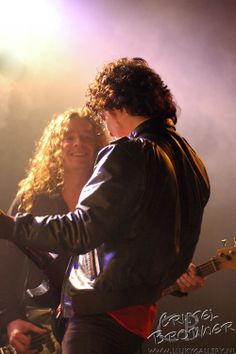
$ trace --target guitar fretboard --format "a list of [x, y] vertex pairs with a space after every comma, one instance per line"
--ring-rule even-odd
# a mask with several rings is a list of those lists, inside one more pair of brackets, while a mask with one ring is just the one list
[[[217, 261], [213, 258], [207, 262], [196, 267], [196, 270], [197, 274], [203, 277], [211, 274], [219, 270], [219, 269], [217, 266]], [[174, 283], [174, 284], [167, 288], [162, 292], [162, 296], [165, 296], [170, 294], [174, 292], [175, 291], [180, 290], [179, 285], [176, 283]]]

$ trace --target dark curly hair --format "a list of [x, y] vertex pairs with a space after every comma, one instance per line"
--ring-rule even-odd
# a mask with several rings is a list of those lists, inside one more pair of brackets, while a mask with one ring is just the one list
[[102, 118], [104, 110], [121, 109], [125, 109], [129, 114], [142, 116], [147, 118], [156, 119], [160, 121], [171, 118], [175, 124], [177, 121], [177, 106], [170, 91], [159, 76], [154, 70], [150, 68], [145, 60], [141, 58], [122, 58], [104, 66], [104, 67], [97, 75], [94, 81], [89, 87], [87, 94], [87, 105], [95, 116]]

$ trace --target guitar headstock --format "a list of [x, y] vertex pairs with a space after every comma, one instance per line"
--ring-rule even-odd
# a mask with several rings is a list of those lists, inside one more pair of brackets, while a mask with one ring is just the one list
[[232, 269], [236, 270], [236, 241], [234, 237], [234, 246], [230, 247], [226, 247], [226, 240], [222, 240], [223, 246], [225, 246], [217, 250], [216, 255], [213, 259], [216, 264], [218, 269]]

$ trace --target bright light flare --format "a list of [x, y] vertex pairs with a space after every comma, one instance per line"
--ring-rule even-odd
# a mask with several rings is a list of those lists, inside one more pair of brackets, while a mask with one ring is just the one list
[[0, 50], [5, 51], [21, 59], [27, 60], [41, 53], [50, 45], [55, 37], [61, 21], [59, 13], [53, 4], [46, 0], [0, 0]]

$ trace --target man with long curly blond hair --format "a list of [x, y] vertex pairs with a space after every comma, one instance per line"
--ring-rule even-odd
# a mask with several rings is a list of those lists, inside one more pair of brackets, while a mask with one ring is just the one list
[[[30, 212], [35, 215], [65, 213], [73, 211], [83, 186], [91, 175], [96, 155], [100, 149], [108, 143], [107, 133], [103, 126], [90, 117], [89, 110], [85, 109], [69, 110], [55, 117], [50, 121], [36, 147], [35, 154], [29, 164], [27, 176], [19, 184], [19, 188], [16, 198], [10, 207], [9, 214], [14, 215], [18, 212]], [[45, 334], [45, 331], [27, 321], [27, 309], [29, 305], [41, 307], [50, 306], [54, 309], [59, 305], [63, 278], [70, 257], [66, 254], [55, 259], [47, 253], [37, 253], [36, 250], [20, 249], [12, 243], [1, 244], [1, 256], [0, 279], [1, 283], [0, 294], [0, 328], [6, 327], [10, 344], [20, 353], [30, 353], [30, 337], [22, 329], [38, 334]], [[27, 294], [36, 295], [36, 289], [43, 289], [45, 274], [44, 263], [50, 260], [53, 266], [53, 283], [49, 293], [39, 297], [35, 295], [32, 301]], [[90, 254], [89, 263], [94, 262], [94, 256]]]
[[[157, 307], [157, 301], [161, 296], [163, 289], [177, 279], [187, 268], [191, 260], [199, 237], [203, 211], [209, 197], [209, 182], [203, 163], [187, 142], [176, 133], [177, 109], [171, 93], [158, 74], [141, 58], [123, 58], [106, 65], [98, 74], [89, 88], [87, 106], [99, 121], [104, 121], [112, 136], [122, 138], [112, 142], [99, 153], [92, 176], [83, 189], [74, 212], [62, 216], [35, 218], [28, 214], [13, 220], [1, 214], [0, 219], [0, 237], [14, 239], [17, 232], [22, 244], [57, 253], [68, 252], [75, 255], [81, 255], [91, 250], [96, 251], [102, 267], [90, 286], [78, 289], [74, 287], [72, 295], [73, 315], [69, 321], [64, 340], [63, 354], [90, 354], [94, 353], [113, 354], [130, 354], [135, 352], [150, 332]], [[71, 273], [71, 278], [78, 276], [80, 268]]]

